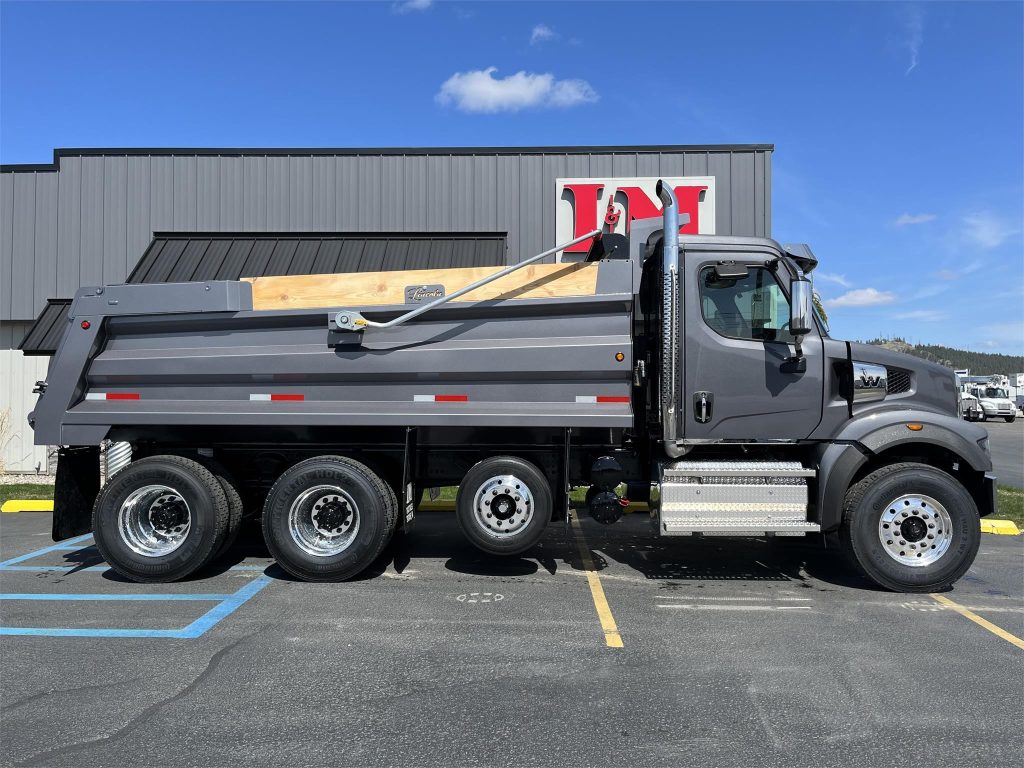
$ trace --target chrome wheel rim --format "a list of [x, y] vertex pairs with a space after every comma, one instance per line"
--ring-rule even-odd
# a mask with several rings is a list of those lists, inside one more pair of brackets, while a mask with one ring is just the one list
[[337, 485], [318, 485], [308, 489], [298, 496], [290, 507], [288, 521], [290, 534], [295, 544], [307, 554], [317, 557], [329, 557], [342, 553], [352, 545], [360, 526], [360, 517], [358, 507], [350, 494]]
[[953, 537], [951, 517], [943, 505], [931, 497], [919, 494], [906, 494], [895, 499], [886, 506], [880, 517], [878, 527], [879, 538], [886, 553], [900, 564], [912, 567], [928, 566], [940, 559], [950, 547]]
[[118, 528], [122, 540], [133, 552], [146, 557], [159, 557], [167, 555], [178, 549], [186, 539], [191, 528], [191, 511], [183, 496], [172, 487], [156, 484], [141, 487], [130, 494], [121, 505], [118, 517]]
[[480, 485], [474, 495], [473, 505], [474, 519], [478, 526], [489, 535], [499, 539], [508, 538], [520, 533], [533, 519], [535, 506], [533, 496], [525, 482], [513, 475], [493, 476]]

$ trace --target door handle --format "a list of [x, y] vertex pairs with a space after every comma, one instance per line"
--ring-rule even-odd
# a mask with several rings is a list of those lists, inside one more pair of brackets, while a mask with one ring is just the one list
[[693, 394], [694, 419], [699, 423], [708, 423], [711, 419], [713, 414], [714, 394], [706, 391], [700, 391]]

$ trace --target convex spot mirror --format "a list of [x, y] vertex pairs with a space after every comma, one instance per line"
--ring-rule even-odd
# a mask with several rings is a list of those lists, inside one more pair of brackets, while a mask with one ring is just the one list
[[721, 262], [716, 265], [713, 271], [714, 277], [718, 280], [736, 280], [746, 278], [749, 273], [748, 267], [742, 264], [738, 264], [734, 262]]
[[811, 329], [812, 295], [812, 289], [810, 281], [797, 279], [791, 283], [790, 312], [790, 332], [797, 337], [808, 334]]
[[721, 262], [714, 267], [707, 275], [705, 279], [706, 288], [733, 288], [738, 280], [746, 278], [749, 273], [747, 266], [743, 265], [738, 265], [734, 262]]

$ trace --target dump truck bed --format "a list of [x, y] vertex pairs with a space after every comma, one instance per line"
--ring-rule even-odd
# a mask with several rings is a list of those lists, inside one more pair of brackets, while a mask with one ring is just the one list
[[37, 443], [93, 444], [111, 429], [123, 426], [332, 425], [626, 427], [633, 425], [630, 398], [633, 361], [631, 336], [632, 268], [626, 260], [577, 265], [536, 265], [525, 279], [502, 279], [393, 329], [352, 333], [330, 329], [330, 319], [339, 308], [353, 309], [384, 320], [410, 310], [409, 289], [439, 286], [450, 292], [479, 278], [452, 270], [266, 278], [248, 281], [117, 286], [80, 291], [71, 309], [68, 328], [51, 365], [48, 388], [35, 412]]

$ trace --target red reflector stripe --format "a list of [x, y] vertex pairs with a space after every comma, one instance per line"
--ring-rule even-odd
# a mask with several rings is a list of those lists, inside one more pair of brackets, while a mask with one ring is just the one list
[[106, 400], [140, 400], [140, 397], [139, 393], [106, 393]]
[[304, 401], [304, 394], [284, 393], [276, 394], [272, 393], [269, 398], [273, 401]]
[[434, 402], [466, 402], [469, 400], [468, 395], [461, 395], [439, 394], [434, 396]]
[[597, 403], [629, 403], [631, 400], [629, 396], [603, 396], [599, 395], [595, 398]]

